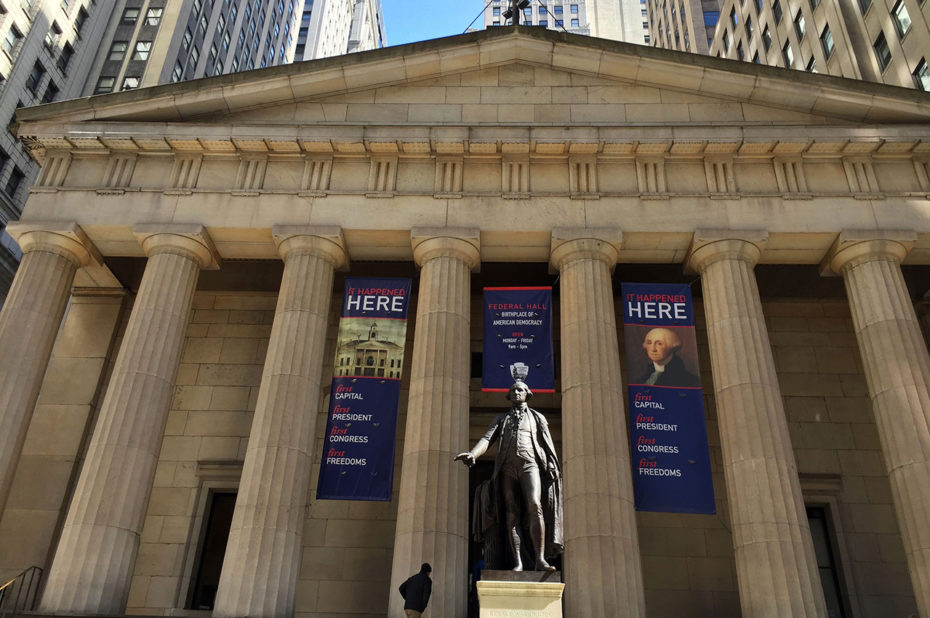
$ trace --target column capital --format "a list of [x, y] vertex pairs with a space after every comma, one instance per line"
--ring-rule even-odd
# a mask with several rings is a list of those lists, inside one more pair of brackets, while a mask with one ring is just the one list
[[24, 253], [41, 250], [59, 254], [76, 263], [79, 267], [91, 265], [102, 265], [102, 258], [96, 248], [78, 224], [73, 222], [19, 222], [8, 223], [6, 230], [10, 235], [17, 242]]
[[147, 257], [151, 257], [159, 253], [177, 253], [190, 258], [197, 262], [202, 269], [215, 270], [219, 268], [220, 257], [205, 227], [198, 224], [170, 224], [148, 223], [133, 226], [133, 234], [141, 245]]
[[604, 262], [611, 269], [616, 265], [622, 241], [622, 232], [620, 228], [608, 228], [556, 228], [552, 230], [550, 244], [550, 262], [554, 268], [559, 269], [568, 262], [580, 259], [594, 259]]
[[415, 260], [418, 265], [422, 266], [428, 261], [437, 257], [451, 256], [461, 260], [467, 264], [470, 270], [474, 270], [480, 263], [480, 230], [475, 228], [416, 227], [411, 229], [411, 244]]
[[847, 269], [868, 261], [877, 260], [893, 261], [900, 264], [917, 241], [916, 231], [908, 230], [844, 230], [838, 236], [820, 264], [820, 273], [824, 276], [841, 274]]
[[768, 239], [768, 233], [763, 230], [735, 230], [697, 229], [694, 233], [691, 247], [684, 263], [686, 271], [701, 273], [710, 264], [720, 260], [738, 260], [746, 262], [754, 267], [760, 258]]
[[282, 259], [286, 262], [290, 256], [298, 253], [319, 255], [332, 264], [335, 269], [346, 269], [349, 264], [349, 258], [346, 248], [342, 227], [335, 226], [275, 225], [272, 229], [273, 238]]

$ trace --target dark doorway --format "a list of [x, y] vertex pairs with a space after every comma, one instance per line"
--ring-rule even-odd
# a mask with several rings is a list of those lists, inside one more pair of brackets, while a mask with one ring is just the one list
[[208, 514], [205, 521], [189, 609], [208, 610], [213, 609], [232, 520], [236, 497], [236, 492], [211, 492], [208, 501]]

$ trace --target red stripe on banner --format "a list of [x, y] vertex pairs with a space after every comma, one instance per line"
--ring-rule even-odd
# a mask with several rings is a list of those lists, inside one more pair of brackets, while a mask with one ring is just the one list
[[653, 385], [641, 383], [629, 383], [628, 386], [640, 386], [653, 388], [669, 388], [689, 390], [701, 390], [703, 387], [689, 387], [677, 386]]
[[[502, 388], [482, 388], [481, 392], [509, 393], [510, 389]], [[533, 393], [556, 393], [555, 389], [539, 389], [530, 387]]]
[[[655, 328], [693, 328], [693, 325], [655, 325]], [[624, 322], [623, 325], [625, 326], [629, 325], [634, 326], [653, 326], [652, 324], [643, 322]]]
[[395, 381], [400, 381], [402, 378], [395, 378], [376, 376], [345, 375], [347, 376], [335, 376], [341, 379], [351, 378], [354, 379], [368, 379], [372, 380]]
[[484, 287], [483, 290], [499, 291], [500, 290], [550, 290], [553, 288], [550, 286], [529, 286], [525, 287]]

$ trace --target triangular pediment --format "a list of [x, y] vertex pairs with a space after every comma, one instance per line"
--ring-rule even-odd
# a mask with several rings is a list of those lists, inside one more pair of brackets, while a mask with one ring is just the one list
[[20, 111], [24, 137], [40, 137], [47, 129], [75, 124], [116, 127], [125, 123], [172, 123], [255, 128], [268, 125], [471, 127], [491, 126], [558, 127], [643, 127], [788, 125], [923, 124], [930, 120], [930, 95], [912, 90], [559, 33], [538, 28], [502, 28], [397, 47], [29, 108]]

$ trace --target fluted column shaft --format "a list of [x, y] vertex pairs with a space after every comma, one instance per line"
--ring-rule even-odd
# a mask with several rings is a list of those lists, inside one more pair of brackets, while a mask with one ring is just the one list
[[[91, 260], [89, 245], [75, 234], [80, 228], [72, 226], [59, 230], [52, 228], [22, 230], [17, 234], [23, 257], [0, 315], [0, 430], [0, 515], [4, 510], [28, 428], [66, 306], [77, 269]], [[9, 231], [17, 233], [12, 225]]]
[[267, 353], [214, 610], [214, 616], [284, 617], [293, 615], [301, 551], [301, 539], [308, 496], [320, 392], [321, 372], [331, 300], [334, 268], [346, 263], [340, 229], [275, 229], [279, 251], [285, 264]]
[[720, 239], [698, 247], [691, 255], [691, 266], [702, 273], [702, 284], [724, 470], [730, 513], [741, 607], [744, 618], [826, 617], [825, 603], [781, 396], [753, 268], [762, 252], [757, 245], [742, 239]]
[[564, 536], [564, 570], [566, 615], [593, 618], [645, 617], [645, 604], [632, 483], [628, 436], [624, 428], [627, 421], [621, 378], [617, 331], [610, 271], [617, 261], [618, 253], [615, 244], [599, 238], [577, 238], [555, 247], [550, 260], [560, 271], [560, 293], [562, 364], [562, 421]]
[[52, 613], [119, 615], [124, 610], [170, 402], [199, 272], [212, 259], [209, 249], [193, 235], [147, 234], [142, 241], [148, 260], [84, 462], [48, 578], [40, 609]]
[[403, 456], [400, 484], [388, 615], [392, 618], [404, 616], [403, 601], [397, 592], [398, 587], [407, 577], [419, 571], [421, 562], [431, 562], [435, 594], [429, 604], [432, 616], [464, 616], [466, 612], [468, 563], [468, 472], [452, 458], [468, 443], [470, 359], [470, 273], [479, 261], [477, 232], [449, 230], [427, 238], [414, 238], [414, 257], [421, 266]]
[[843, 275], [888, 475], [911, 578], [920, 615], [930, 616], [930, 495], [930, 359], [899, 265], [906, 252], [904, 245], [891, 239], [875, 239], [853, 244], [836, 252], [832, 261], [833, 269]]

